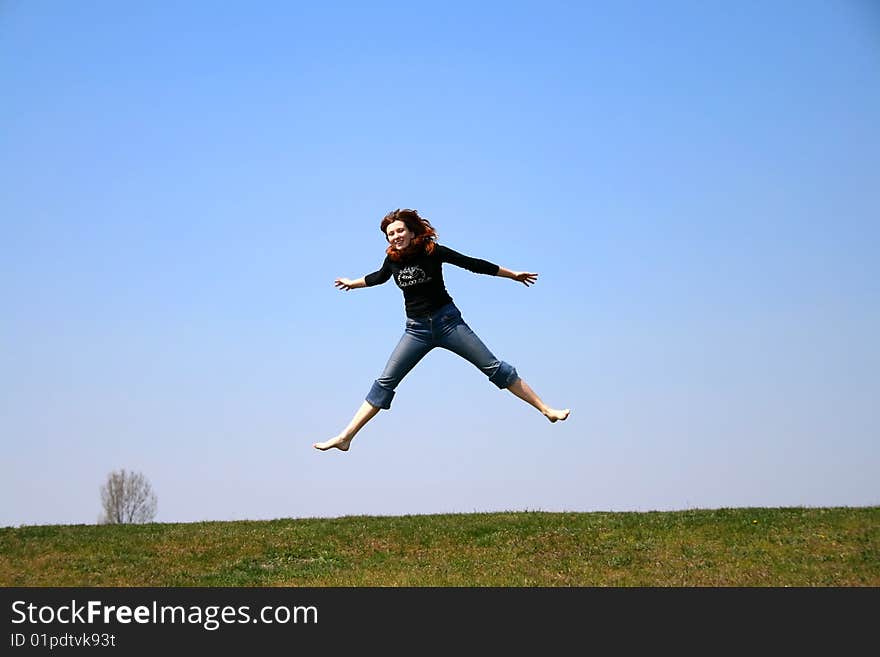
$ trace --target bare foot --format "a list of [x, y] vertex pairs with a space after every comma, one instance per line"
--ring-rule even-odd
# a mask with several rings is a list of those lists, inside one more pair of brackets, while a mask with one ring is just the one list
[[570, 413], [570, 409], [559, 410], [555, 409], [549, 409], [543, 414], [549, 419], [552, 424], [558, 421], [564, 421], [568, 417]]
[[344, 451], [348, 451], [352, 438], [347, 439], [342, 436], [338, 436], [336, 437], [324, 442], [314, 443], [313, 447], [319, 450], [324, 451], [334, 448]]

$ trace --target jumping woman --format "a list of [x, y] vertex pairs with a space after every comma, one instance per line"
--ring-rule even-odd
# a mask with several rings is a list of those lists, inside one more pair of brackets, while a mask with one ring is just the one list
[[381, 376], [375, 380], [365, 400], [343, 431], [331, 440], [312, 444], [319, 450], [337, 449], [347, 451], [356, 434], [382, 409], [389, 409], [397, 387], [406, 374], [434, 347], [443, 347], [461, 356], [479, 368], [498, 389], [506, 389], [538, 410], [551, 422], [566, 420], [571, 410], [558, 410], [547, 406], [509, 364], [496, 358], [465, 322], [445, 287], [442, 275], [442, 263], [449, 263], [476, 273], [508, 278], [522, 283], [527, 287], [535, 283], [538, 275], [530, 272], [515, 272], [483, 260], [465, 256], [436, 242], [437, 235], [430, 222], [411, 209], [398, 209], [386, 215], [379, 225], [388, 242], [385, 259], [380, 269], [359, 279], [338, 278], [333, 282], [336, 288], [347, 291], [382, 284], [393, 276], [404, 295], [406, 318], [405, 332], [390, 357]]

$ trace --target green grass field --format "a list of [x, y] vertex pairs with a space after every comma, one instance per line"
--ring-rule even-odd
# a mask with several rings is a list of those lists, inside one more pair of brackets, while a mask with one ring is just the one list
[[655, 586], [880, 586], [880, 507], [845, 507], [841, 508], [744, 508], [666, 512], [602, 512], [580, 513], [522, 512], [398, 516], [352, 516], [343, 518], [130, 525], [29, 526], [0, 529], [0, 584], [7, 586]]

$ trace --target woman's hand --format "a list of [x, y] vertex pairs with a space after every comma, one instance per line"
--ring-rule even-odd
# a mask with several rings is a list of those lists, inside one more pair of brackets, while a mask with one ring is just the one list
[[497, 275], [515, 280], [522, 283], [528, 287], [529, 285], [533, 285], [536, 281], [538, 274], [530, 272], [518, 272], [510, 270], [504, 267], [500, 267]]
[[352, 289], [363, 288], [367, 286], [364, 277], [354, 280], [346, 278], [337, 278], [334, 282], [334, 286], [339, 289], [347, 291]]
[[538, 275], [537, 273], [523, 272], [512, 272], [513, 276], [510, 277], [517, 281], [522, 283], [527, 286], [535, 284]]

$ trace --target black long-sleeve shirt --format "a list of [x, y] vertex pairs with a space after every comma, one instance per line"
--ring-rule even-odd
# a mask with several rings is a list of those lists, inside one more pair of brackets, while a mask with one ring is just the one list
[[396, 283], [404, 295], [406, 315], [412, 318], [424, 317], [453, 301], [445, 287], [442, 274], [442, 263], [447, 262], [479, 274], [496, 275], [501, 267], [488, 261], [463, 255], [437, 243], [432, 254], [423, 253], [397, 263], [386, 256], [380, 269], [363, 277], [368, 287], [384, 283], [393, 275]]

